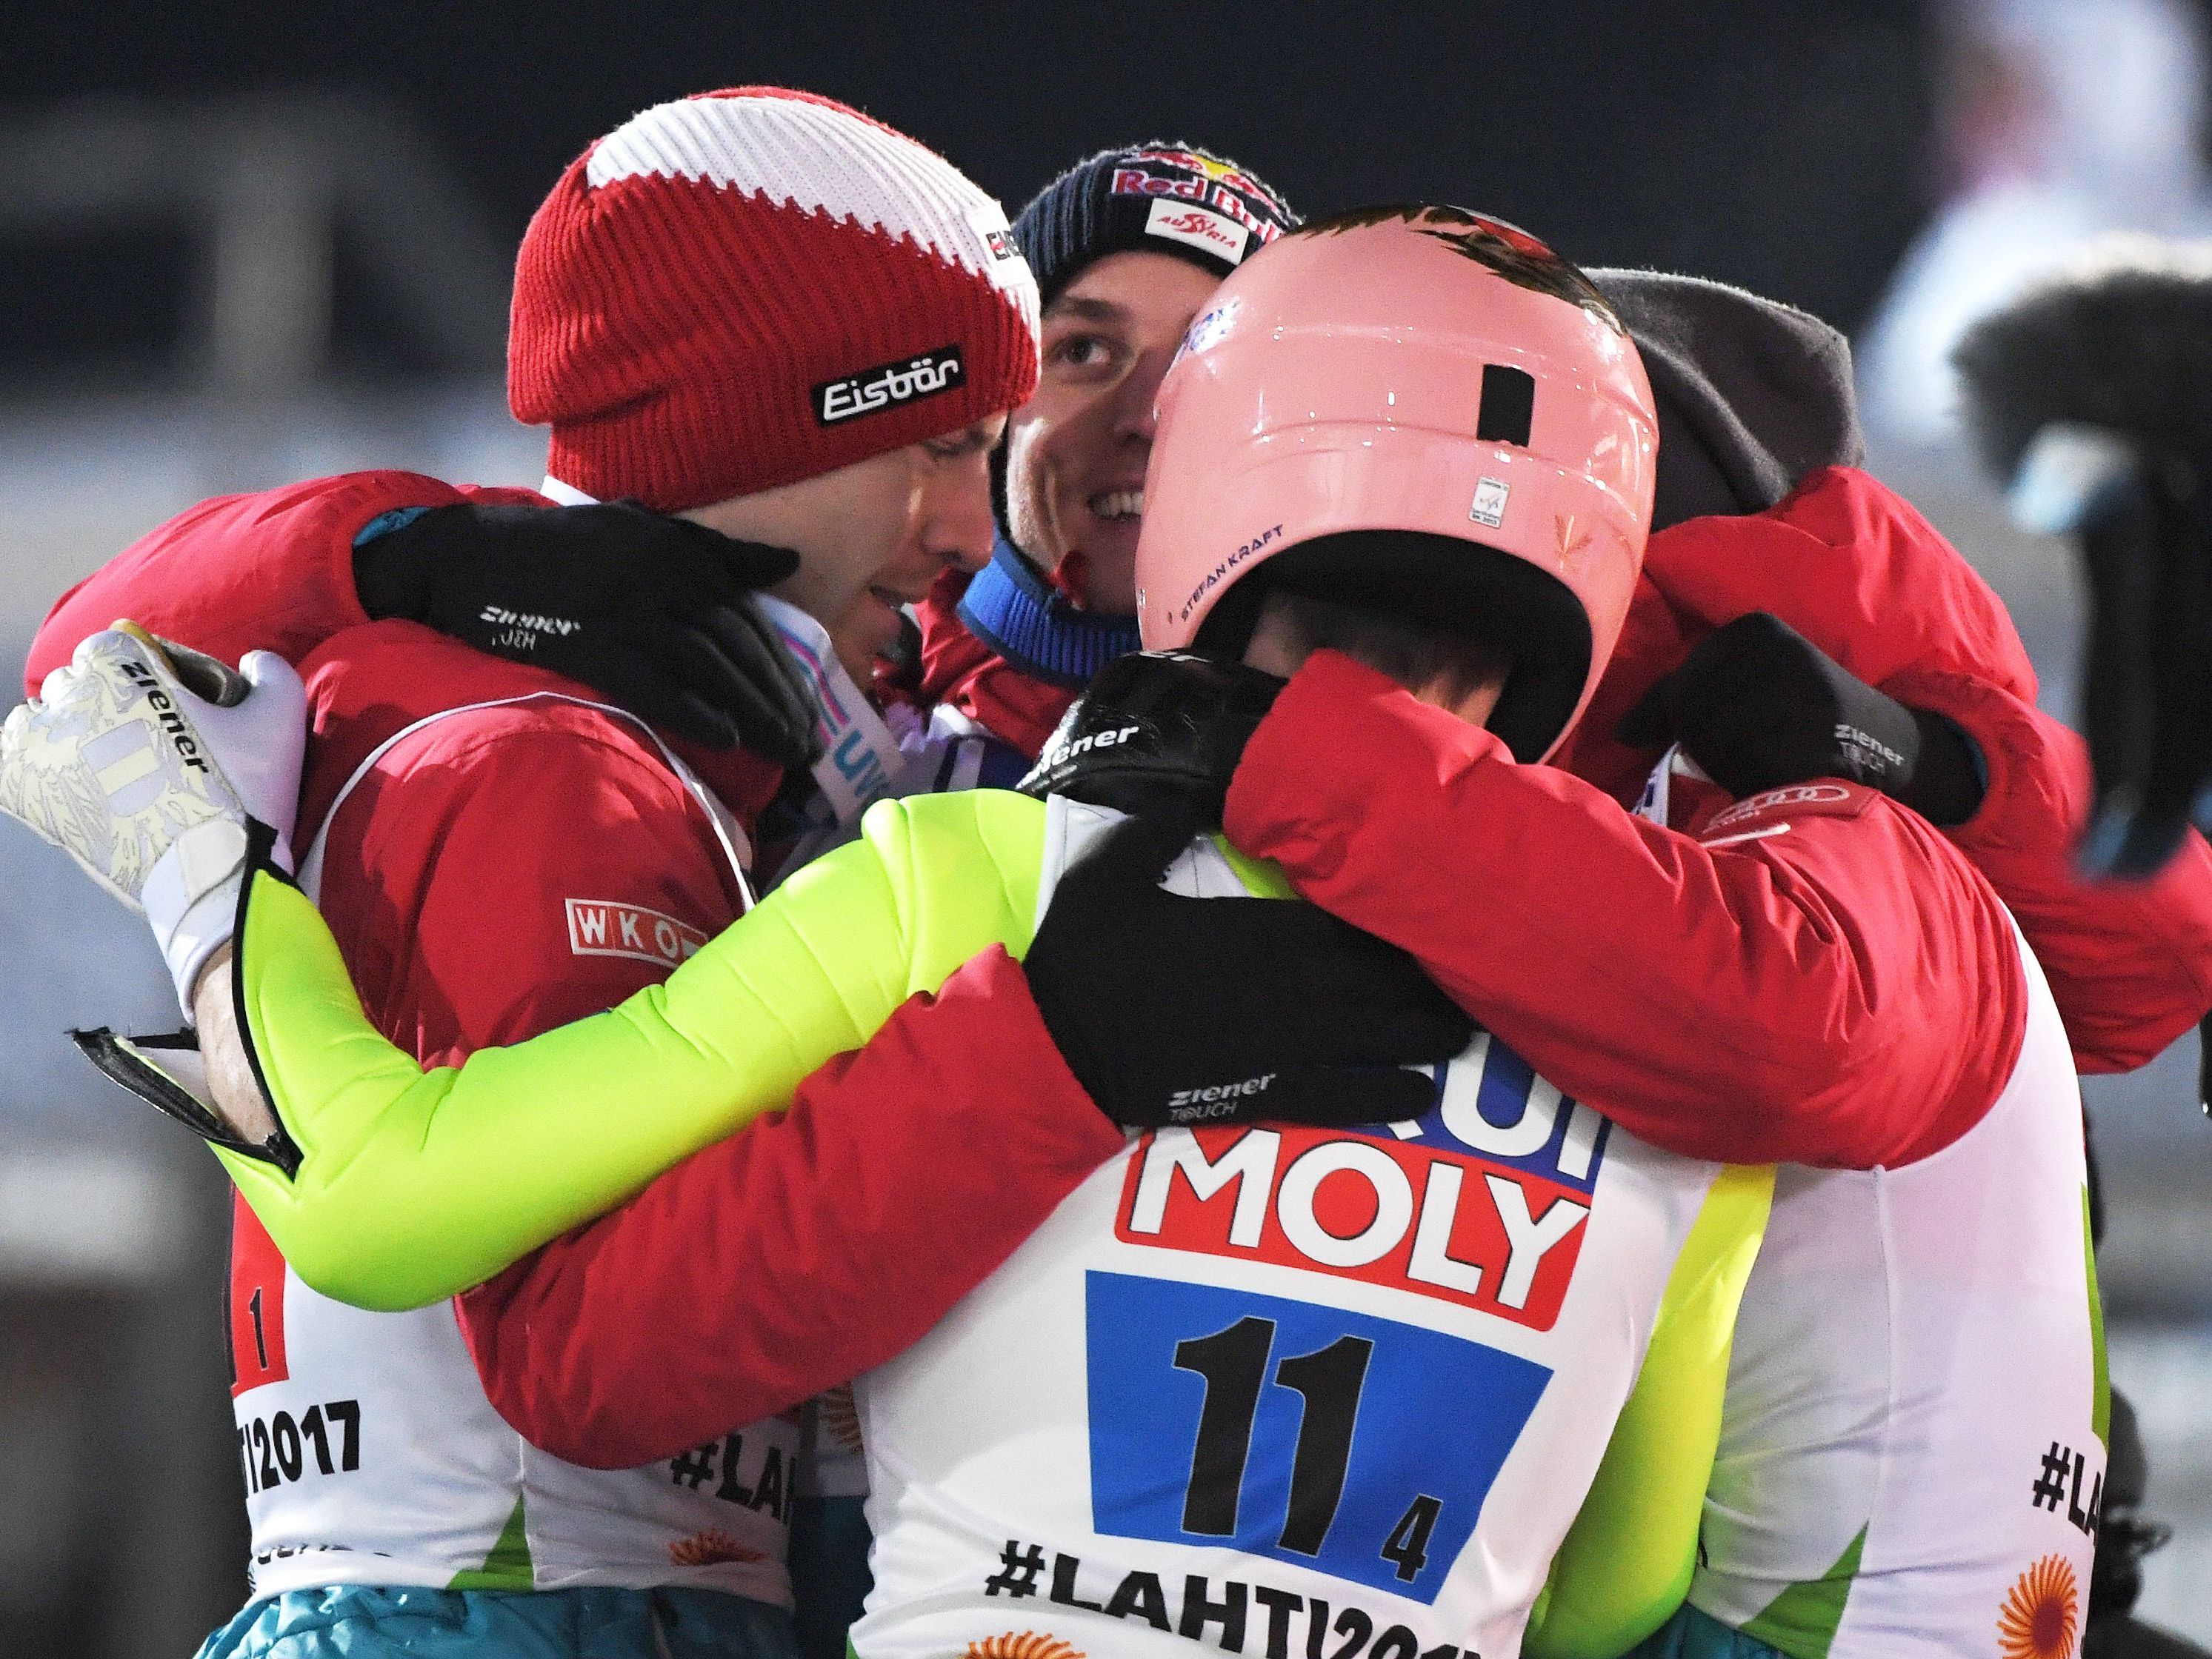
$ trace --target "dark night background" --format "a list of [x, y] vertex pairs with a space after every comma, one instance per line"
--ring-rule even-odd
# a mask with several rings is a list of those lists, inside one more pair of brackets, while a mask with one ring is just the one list
[[[1899, 1], [1650, 5], [851, 7], [340, 4], [286, 18], [273, 9], [125, 1], [98, 9], [15, 7], [0, 55], [0, 105], [72, 100], [176, 102], [313, 86], [389, 100], [415, 115], [509, 247], [546, 187], [589, 138], [647, 105], [693, 90], [756, 81], [801, 85], [847, 100], [938, 147], [1014, 209], [1060, 167], [1107, 143], [1182, 137], [1249, 164], [1310, 215], [1366, 200], [1437, 197], [1522, 222], [1581, 263], [1670, 266], [1740, 283], [1855, 327], [1926, 209], [1929, 89], [1919, 8]], [[98, 236], [0, 240], [0, 374], [78, 375], [159, 362], [190, 283], [183, 227], [155, 222]], [[370, 374], [448, 366], [343, 285], [342, 363]]]

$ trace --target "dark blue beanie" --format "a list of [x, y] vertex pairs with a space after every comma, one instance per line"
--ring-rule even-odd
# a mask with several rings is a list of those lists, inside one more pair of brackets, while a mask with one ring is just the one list
[[1137, 250], [1170, 254], [1224, 276], [1251, 253], [1297, 224], [1297, 217], [1273, 187], [1231, 161], [1187, 143], [1156, 143], [1104, 151], [1070, 168], [1039, 191], [1012, 223], [1013, 237], [1035, 275], [1046, 305], [1088, 264], [1111, 253]]

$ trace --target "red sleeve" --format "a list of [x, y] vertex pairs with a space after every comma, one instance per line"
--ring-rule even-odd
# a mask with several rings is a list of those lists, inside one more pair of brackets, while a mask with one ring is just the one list
[[1697, 635], [1753, 610], [1768, 610], [1812, 639], [1859, 677], [1877, 684], [1910, 668], [1962, 673], [2032, 702], [2037, 689], [2033, 668], [2002, 600], [1969, 563], [1905, 500], [1869, 476], [1851, 468], [1826, 468], [1810, 474], [1791, 495], [1764, 514], [1692, 519], [1651, 538], [1644, 573]]
[[637, 1198], [462, 1298], [464, 1323], [495, 1405], [535, 1444], [586, 1467], [623, 1468], [668, 1456], [738, 1425], [762, 1419], [884, 1362], [913, 1344], [1012, 1252], [1124, 1139], [1082, 1092], [1043, 1029], [1018, 968], [996, 946], [953, 974], [937, 995], [908, 1001], [863, 1049], [832, 1062], [803, 1085], [790, 1112], [762, 1121], [658, 1178]]
[[678, 779], [607, 716], [572, 704], [530, 704], [471, 710], [441, 719], [389, 751], [339, 807], [331, 828], [320, 898], [374, 1022], [425, 1065], [451, 1062], [481, 1047], [512, 1042], [605, 1008], [659, 979], [735, 915], [734, 880], [722, 871], [701, 811]]
[[296, 664], [325, 639], [367, 621], [353, 586], [353, 538], [380, 514], [401, 507], [444, 505], [468, 499], [537, 501], [530, 492], [463, 490], [419, 474], [386, 471], [342, 475], [266, 491], [210, 499], [160, 526], [65, 593], [51, 610], [34, 640], [25, 673], [27, 695], [34, 695], [46, 673], [65, 663], [79, 641], [123, 617], [234, 663], [250, 649], [270, 649]]
[[959, 617], [957, 605], [973, 576], [969, 572], [947, 568], [934, 583], [919, 609], [923, 675], [916, 694], [923, 708], [945, 704], [978, 721], [988, 732], [1032, 757], [1040, 752], [1077, 694], [1073, 690], [1044, 682], [1013, 665], [971, 632]]
[[1692, 646], [1710, 629], [1683, 618], [1654, 583], [1647, 568], [1633, 591], [1630, 608], [1607, 667], [1585, 709], [1552, 760], [1553, 763], [1601, 789], [1621, 803], [1632, 805], [1639, 798], [1659, 755], [1656, 750], [1634, 748], [1618, 742], [1613, 735], [1621, 719], [1654, 685], [1681, 665]]
[[[1002, 954], [969, 964], [928, 1010], [909, 1004], [868, 1048], [817, 1073], [793, 1112], [696, 1156], [615, 1214], [541, 1250], [461, 1304], [486, 1393], [517, 1431], [556, 1454], [594, 1467], [628, 1467], [678, 1451], [843, 1381], [907, 1346], [993, 1269], [1122, 1138], [1081, 1091], [1044, 1031], [1018, 969]], [[393, 750], [340, 810], [331, 839], [359, 854], [325, 866], [324, 902], [374, 1019], [425, 1063], [440, 1063], [599, 1011], [659, 978], [735, 914], [696, 808], [678, 781], [602, 715], [567, 705], [528, 705], [450, 715]]]
[[2026, 978], [2010, 924], [1993, 895], [1936, 831], [1872, 792], [1838, 783], [1737, 806], [1700, 842], [1634, 817], [1606, 795], [1553, 768], [1516, 766], [1495, 737], [1418, 702], [1372, 670], [1324, 651], [1296, 675], [1249, 745], [1227, 800], [1227, 833], [1247, 853], [1280, 860], [1303, 894], [1413, 953], [1466, 1007], [1551, 1080], [1656, 1145], [1695, 1156], [1852, 1167], [1911, 1162], [1955, 1139], [1995, 1102], [2015, 1063], [2025, 1023]]
[[[2212, 1007], [2212, 850], [2192, 832], [2181, 854], [2156, 879], [2140, 884], [2085, 882], [2074, 873], [2074, 850], [2089, 808], [2087, 756], [2078, 737], [2035, 708], [2036, 676], [2001, 600], [1956, 550], [1905, 501], [1863, 472], [1826, 468], [1765, 515], [1692, 520], [1651, 538], [1646, 580], [1683, 629], [1679, 648], [1753, 609], [1773, 611], [1863, 678], [1903, 702], [1948, 716], [1976, 738], [1990, 771], [1984, 810], [1951, 836], [2009, 907], [2043, 966], [2083, 1071], [2125, 1070], [2150, 1060]], [[1600, 725], [1598, 702], [1618, 679], [1626, 692], [1612, 715], [1673, 663], [1662, 629], [1636, 630], [1635, 615], [1586, 725]], [[1611, 787], [1623, 768], [1603, 732], [1577, 735], [1573, 769]]]
[[2193, 830], [2166, 868], [2146, 881], [2089, 881], [2078, 875], [2073, 851], [2092, 799], [2087, 748], [2079, 736], [2044, 712], [1994, 687], [1959, 676], [1929, 672], [1899, 675], [1881, 688], [1907, 704], [1944, 714], [1976, 737], [1989, 768], [1990, 785], [1982, 811], [1950, 836], [1991, 882], [2033, 947], [2065, 1022], [2077, 1067], [2091, 1073], [2127, 1071], [2148, 1062], [2212, 1009], [2212, 848]]

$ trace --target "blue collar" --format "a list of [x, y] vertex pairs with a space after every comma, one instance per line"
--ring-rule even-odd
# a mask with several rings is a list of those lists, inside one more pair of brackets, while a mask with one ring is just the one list
[[1002, 535], [996, 540], [991, 562], [971, 580], [957, 608], [960, 619], [975, 635], [1023, 672], [1052, 684], [1079, 690], [1105, 664], [1140, 648], [1135, 617], [1103, 615], [1079, 609], [1051, 586]]

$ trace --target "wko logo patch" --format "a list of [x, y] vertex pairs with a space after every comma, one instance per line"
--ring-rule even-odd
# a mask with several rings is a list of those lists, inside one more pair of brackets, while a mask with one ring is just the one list
[[568, 898], [565, 900], [568, 930], [572, 953], [580, 956], [609, 956], [627, 957], [673, 968], [707, 944], [708, 934], [667, 915], [643, 907], [614, 901]]
[[1263, 1261], [1391, 1287], [1472, 1308], [1540, 1331], [1554, 1324], [1573, 1273], [1610, 1124], [1535, 1075], [1521, 1058], [1484, 1033], [1467, 1054], [1442, 1070], [1437, 1105], [1421, 1119], [1351, 1133], [1290, 1126], [1163, 1130], [1146, 1139], [1129, 1166], [1115, 1235], [1133, 1244]]

